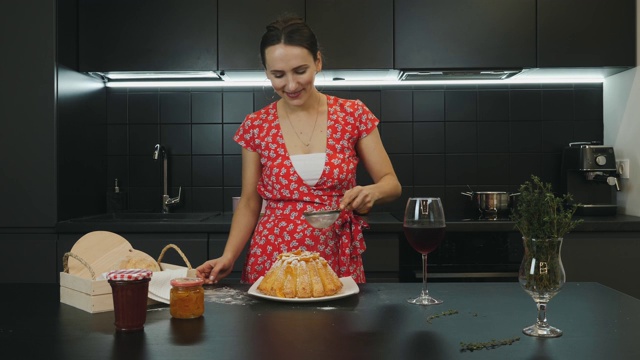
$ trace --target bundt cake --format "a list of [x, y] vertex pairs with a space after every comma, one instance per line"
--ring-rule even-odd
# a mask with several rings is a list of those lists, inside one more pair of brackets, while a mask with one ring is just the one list
[[319, 253], [299, 250], [293, 252], [285, 253], [279, 255], [276, 261], [265, 275], [258, 286], [258, 290], [266, 295], [284, 298], [300, 298], [323, 297], [333, 295], [337, 293], [342, 289], [343, 285], [337, 275], [329, 265], [326, 260], [319, 255]]

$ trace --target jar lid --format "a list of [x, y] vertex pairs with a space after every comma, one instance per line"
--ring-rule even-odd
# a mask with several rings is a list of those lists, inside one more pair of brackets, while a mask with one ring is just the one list
[[118, 269], [120, 270], [115, 270], [108, 272], [106, 278], [109, 280], [118, 280], [123, 281], [136, 280], [140, 280], [144, 279], [151, 278], [152, 274], [152, 271], [144, 269]]
[[198, 278], [192, 278], [187, 277], [183, 278], [178, 278], [172, 279], [170, 283], [171, 283], [172, 286], [184, 287], [188, 287], [197, 286], [203, 285], [204, 281], [202, 279]]

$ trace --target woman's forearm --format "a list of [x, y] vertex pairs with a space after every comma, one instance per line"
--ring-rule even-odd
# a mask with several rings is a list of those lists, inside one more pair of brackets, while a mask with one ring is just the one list
[[387, 203], [396, 199], [401, 195], [402, 188], [395, 174], [391, 173], [384, 176], [376, 183], [369, 185], [377, 195], [377, 199], [375, 200], [375, 204], [382, 204]]

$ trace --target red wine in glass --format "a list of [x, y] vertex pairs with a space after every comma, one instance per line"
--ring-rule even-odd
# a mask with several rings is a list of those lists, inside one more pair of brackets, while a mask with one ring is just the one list
[[414, 249], [421, 254], [422, 260], [422, 293], [416, 298], [408, 299], [409, 303], [421, 305], [434, 305], [442, 303], [442, 301], [434, 298], [429, 295], [427, 287], [427, 254], [435, 250], [441, 243], [445, 236], [446, 223], [441, 199], [432, 197], [416, 197], [414, 198], [409, 198], [406, 205], [403, 226], [404, 232], [408, 242]]
[[443, 241], [445, 234], [445, 227], [408, 227], [404, 227], [404, 233], [410, 245], [418, 252], [422, 254], [428, 254], [435, 250]]

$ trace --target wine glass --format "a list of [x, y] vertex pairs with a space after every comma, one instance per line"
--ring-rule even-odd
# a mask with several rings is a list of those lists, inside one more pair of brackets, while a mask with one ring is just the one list
[[422, 285], [422, 292], [417, 298], [407, 300], [411, 303], [421, 305], [433, 305], [442, 303], [441, 300], [435, 299], [428, 294], [427, 285], [427, 254], [435, 250], [444, 239], [446, 225], [444, 213], [440, 198], [426, 197], [417, 197], [415, 198], [409, 198], [406, 206], [403, 224], [404, 233], [410, 245], [417, 251], [422, 254]]
[[546, 312], [548, 303], [561, 289], [567, 280], [561, 258], [561, 249], [563, 238], [545, 239], [541, 239], [527, 238], [523, 237], [525, 253], [519, 271], [519, 282], [522, 287], [533, 299], [536, 303], [538, 311], [536, 323], [528, 327], [523, 329], [523, 333], [530, 336], [541, 337], [557, 337], [561, 336], [563, 332], [559, 329], [552, 326], [547, 322]]

